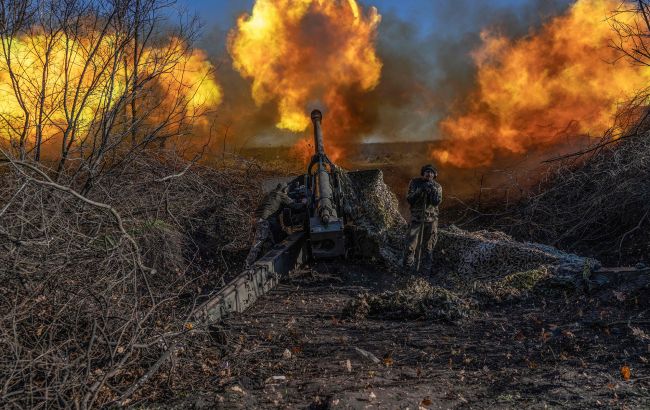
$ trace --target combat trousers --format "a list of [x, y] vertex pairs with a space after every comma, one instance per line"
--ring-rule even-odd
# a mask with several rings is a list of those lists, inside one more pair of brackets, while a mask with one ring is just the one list
[[253, 263], [257, 260], [260, 253], [264, 245], [264, 243], [271, 234], [271, 229], [269, 220], [263, 219], [259, 219], [256, 223], [255, 238], [252, 246], [247, 257], [245, 262], [245, 266], [247, 269], [251, 267]]
[[[438, 231], [438, 222], [437, 218], [430, 221], [424, 221], [413, 219], [410, 225], [406, 240], [406, 251], [404, 261], [404, 266], [409, 269], [417, 269], [417, 261], [418, 253], [420, 256], [420, 272], [430, 272], [432, 267], [432, 262], [433, 250], [437, 241]], [[418, 247], [422, 245], [421, 254]]]

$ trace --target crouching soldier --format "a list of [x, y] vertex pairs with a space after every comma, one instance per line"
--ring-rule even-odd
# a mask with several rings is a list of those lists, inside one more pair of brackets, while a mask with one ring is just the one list
[[254, 241], [245, 262], [245, 268], [249, 269], [257, 259], [263, 247], [265, 241], [270, 237], [274, 243], [279, 237], [281, 228], [279, 221], [279, 217], [285, 207], [295, 203], [288, 195], [288, 185], [285, 183], [279, 183], [275, 189], [274, 189], [265, 196], [255, 213], [256, 221], [256, 229]]
[[433, 249], [437, 241], [438, 217], [438, 206], [442, 200], [442, 188], [436, 180], [438, 171], [431, 165], [424, 165], [421, 170], [421, 178], [411, 179], [408, 190], [407, 199], [410, 206], [411, 220], [407, 236], [406, 247], [403, 264], [409, 271], [419, 271], [430, 272], [431, 268]]

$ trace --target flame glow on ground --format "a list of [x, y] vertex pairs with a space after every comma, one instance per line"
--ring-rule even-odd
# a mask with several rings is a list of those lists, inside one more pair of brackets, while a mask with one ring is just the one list
[[[513, 41], [494, 33], [483, 33], [483, 45], [473, 56], [478, 69], [477, 78], [478, 86], [460, 110], [442, 121], [440, 126], [441, 134], [447, 139], [443, 149], [435, 148], [431, 155], [441, 163], [462, 167], [473, 167], [489, 165], [497, 152], [522, 154], [533, 148], [552, 146], [566, 136], [588, 134], [598, 138], [613, 125], [618, 104], [646, 87], [650, 79], [650, 67], [632, 65], [622, 60], [613, 65], [619, 55], [610, 45], [615, 35], [608, 17], [622, 5], [619, 0], [577, 0], [565, 14], [548, 22], [536, 35]], [[632, 14], [616, 16], [632, 20]]]
[[[118, 48], [119, 40], [109, 35], [101, 37], [94, 33], [85, 38], [72, 38], [62, 35], [47, 37], [42, 35], [24, 36], [4, 40], [0, 52], [0, 125], [1, 137], [10, 140], [25, 129], [28, 137], [33, 137], [37, 129], [42, 129], [44, 140], [56, 138], [69, 126], [75, 127], [76, 132], [89, 130], [103, 113], [113, 109], [128, 92], [133, 65], [123, 49]], [[146, 48], [142, 51], [138, 70], [142, 78], [153, 77], [153, 72], [159, 70], [154, 81], [147, 83], [143, 80], [144, 87], [138, 94], [156, 97], [155, 102], [141, 101], [143, 111], [147, 111], [147, 119], [156, 121], [157, 116], [171, 116], [178, 110], [189, 111], [194, 116], [205, 107], [216, 107], [222, 100], [222, 91], [213, 76], [213, 69], [204, 52], [200, 50], [189, 52], [182, 42], [173, 39], [161, 48]]]
[[[277, 128], [301, 133], [310, 127], [309, 111], [322, 104], [327, 111], [327, 129], [328, 139], [341, 142], [346, 132], [354, 132], [352, 115], [346, 107], [345, 92], [351, 89], [366, 91], [372, 90], [379, 83], [382, 64], [375, 50], [374, 41], [381, 17], [373, 7], [365, 14], [355, 0], [340, 1], [322, 0], [257, 0], [250, 15], [243, 15], [229, 35], [229, 49], [235, 69], [244, 77], [252, 80], [252, 95], [257, 105], [273, 102], [277, 104], [278, 113]], [[300, 150], [307, 142], [302, 142], [294, 150]]]

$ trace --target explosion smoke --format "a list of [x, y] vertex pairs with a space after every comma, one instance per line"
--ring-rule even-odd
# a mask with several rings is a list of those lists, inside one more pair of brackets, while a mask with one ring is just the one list
[[[442, 163], [467, 168], [491, 164], [498, 152], [521, 154], [535, 148], [554, 146], [564, 137], [581, 134], [599, 137], [612, 126], [618, 105], [646, 87], [650, 78], [650, 67], [628, 64], [623, 61], [614, 64], [619, 55], [611, 45], [615, 38], [609, 18], [622, 5], [617, 0], [577, 0], [565, 14], [549, 21], [534, 35], [513, 41], [504, 36], [486, 31], [482, 34], [483, 44], [473, 55], [477, 70], [477, 88], [471, 93], [462, 107], [440, 123], [441, 134], [446, 138], [445, 147], [432, 150], [432, 156]], [[633, 19], [634, 15], [626, 14], [616, 18]]]
[[308, 111], [315, 105], [323, 104], [329, 113], [327, 123], [328, 140], [345, 142], [346, 134], [353, 132], [356, 121], [345, 94], [354, 91], [366, 92], [375, 88], [380, 79], [382, 63], [376, 53], [374, 45], [378, 25], [381, 18], [374, 7], [365, 14], [355, 0], [340, 1], [312, 0], [257, 0], [250, 15], [243, 15], [229, 35], [228, 47], [235, 68], [244, 77], [252, 80], [252, 96], [257, 106], [271, 102], [276, 102], [278, 111], [277, 127], [296, 132], [305, 131], [309, 125]]

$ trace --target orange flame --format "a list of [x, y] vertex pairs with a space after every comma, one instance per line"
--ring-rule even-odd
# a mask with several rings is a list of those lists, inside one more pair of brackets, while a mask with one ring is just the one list
[[[102, 112], [114, 108], [128, 92], [133, 71], [133, 58], [118, 52], [119, 39], [109, 34], [102, 36], [91, 31], [86, 37], [46, 37], [42, 34], [26, 35], [2, 40], [4, 44], [0, 51], [0, 139], [11, 140], [24, 129], [28, 138], [33, 138], [38, 128], [42, 129], [44, 141], [56, 138], [67, 126], [82, 131], [87, 131], [96, 124]], [[183, 110], [200, 119], [207, 109], [218, 105], [222, 99], [222, 90], [213, 77], [213, 68], [202, 51], [188, 51], [184, 42], [172, 38], [167, 44], [157, 48], [152, 47], [142, 50], [138, 70], [142, 78], [153, 77], [157, 81], [143, 82], [142, 90], [137, 93], [143, 96], [139, 103], [146, 107], [146, 119], [155, 121], [158, 116], [169, 116]], [[70, 125], [70, 108], [75, 103], [79, 115], [74, 125]], [[42, 106], [41, 121], [38, 114]]]
[[[214, 76], [214, 67], [210, 62], [205, 51], [196, 48], [190, 51], [184, 51], [186, 46], [176, 39], [172, 39], [172, 46], [183, 53], [178, 56], [178, 62], [172, 65], [170, 72], [161, 73], [160, 83], [168, 84], [168, 91], [164, 94], [170, 103], [180, 95], [182, 100], [193, 114], [198, 114], [199, 121], [204, 121], [206, 117], [202, 115], [206, 109], [216, 108], [221, 102], [223, 98], [223, 91]], [[153, 59], [153, 53], [151, 49], [144, 52], [145, 61]]]
[[297, 140], [295, 144], [291, 147], [289, 153], [289, 157], [294, 160], [303, 164], [308, 164], [310, 160], [314, 154], [314, 147], [310, 140], [306, 138], [302, 138]]
[[[478, 68], [478, 85], [463, 109], [443, 120], [440, 125], [441, 132], [446, 141], [444, 149], [433, 149], [431, 153], [439, 162], [461, 167], [489, 166], [498, 152], [522, 153], [532, 148], [547, 147], [558, 143], [562, 134], [572, 133], [599, 136], [611, 127], [619, 104], [649, 84], [650, 68], [631, 65], [621, 61], [616, 64], [617, 52], [610, 46], [615, 34], [607, 18], [621, 5], [619, 0], [577, 0], [564, 15], [552, 19], [537, 34], [514, 41], [493, 33], [483, 33], [483, 46], [472, 55]], [[634, 15], [626, 14], [616, 17], [632, 21]]]
[[[250, 15], [244, 15], [239, 18], [236, 28], [230, 32], [228, 45], [235, 69], [244, 77], [252, 80], [252, 96], [257, 106], [271, 102], [277, 103], [278, 112], [277, 127], [296, 132], [304, 131], [310, 126], [309, 111], [320, 103], [325, 104], [331, 116], [327, 120], [327, 140], [343, 141], [346, 133], [352, 131], [348, 126], [351, 115], [345, 104], [345, 92], [351, 90], [369, 91], [375, 88], [380, 78], [382, 64], [375, 51], [374, 43], [377, 29], [381, 17], [375, 8], [370, 8], [369, 13], [363, 13], [356, 0], [257, 0]], [[327, 141], [327, 154], [332, 155], [332, 145]]]
[[[314, 154], [315, 149], [312, 140], [309, 138], [301, 138], [289, 149], [289, 158], [306, 165], [309, 163]], [[328, 147], [327, 156], [332, 162], [337, 163], [342, 159], [343, 150], [337, 146]]]

